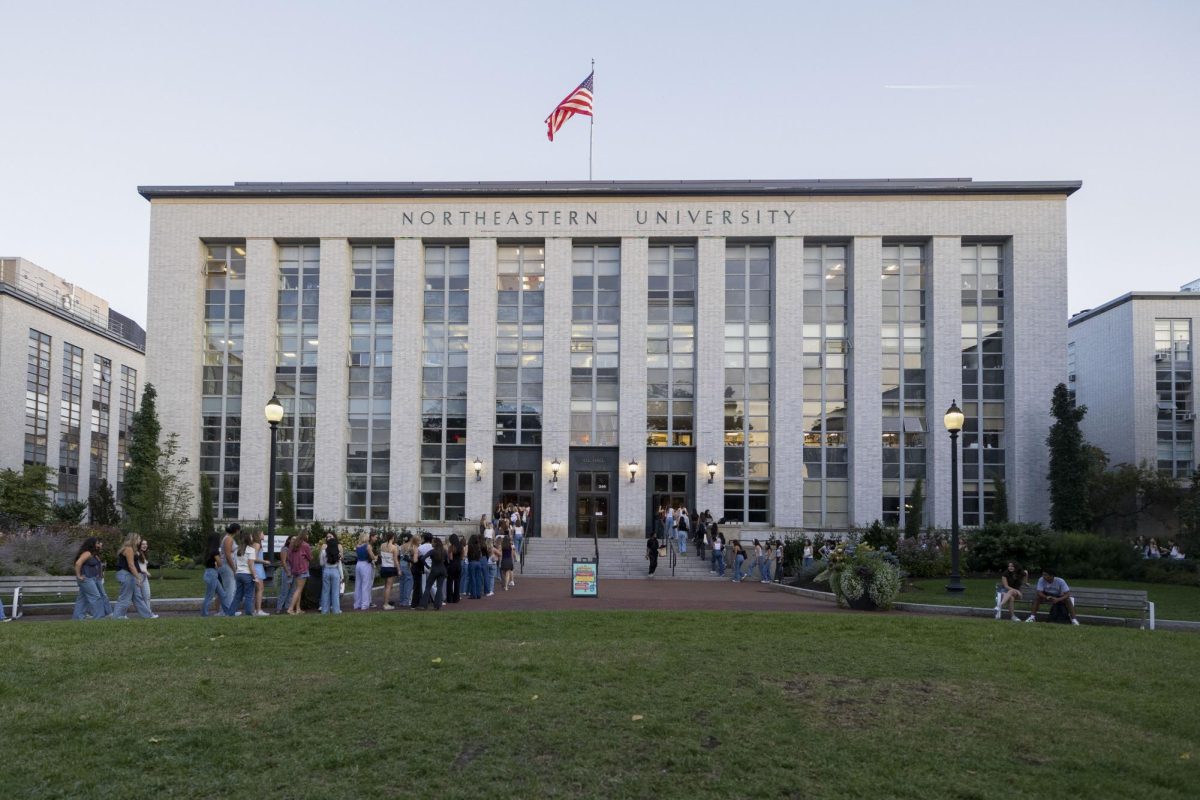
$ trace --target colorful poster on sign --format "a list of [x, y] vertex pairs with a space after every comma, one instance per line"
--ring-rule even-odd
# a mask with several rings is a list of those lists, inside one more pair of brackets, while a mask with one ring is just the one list
[[571, 566], [572, 572], [572, 597], [598, 597], [597, 566], [595, 559], [587, 558], [573, 558]]

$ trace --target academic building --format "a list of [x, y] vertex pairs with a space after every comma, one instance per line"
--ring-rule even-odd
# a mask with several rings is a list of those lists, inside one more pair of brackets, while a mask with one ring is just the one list
[[0, 258], [0, 394], [2, 405], [14, 413], [0, 429], [0, 467], [21, 471], [23, 465], [48, 465], [56, 476], [55, 503], [85, 501], [101, 481], [107, 481], [119, 495], [127, 460], [128, 435], [145, 371], [145, 332], [136, 322], [108, 307], [108, 302], [21, 257]]
[[477, 519], [503, 500], [529, 502], [540, 536], [644, 537], [656, 507], [678, 502], [751, 529], [836, 531], [880, 521], [903, 524], [915, 486], [921, 482], [925, 524], [950, 524], [952, 447], [941, 418], [953, 400], [966, 412], [960, 462], [963, 524], [977, 526], [993, 514], [996, 481], [1005, 480], [1011, 518], [1044, 521], [1048, 515], [1046, 446], [1051, 393], [1066, 370], [1066, 201], [1080, 183], [937, 180], [428, 183], [237, 183], [230, 186], [148, 186], [139, 191], [151, 204], [147, 378], [157, 386], [163, 430], [177, 432], [195, 478], [209, 476], [221, 518], [263, 519], [267, 512], [270, 431], [262, 408], [275, 392], [287, 411], [278, 431], [278, 473], [293, 480], [298, 517], [328, 522], [451, 525]]
[[1067, 330], [1068, 342], [1067, 384], [1077, 403], [1089, 408], [1081, 424], [1086, 440], [1107, 452], [1111, 463], [1146, 464], [1173, 478], [1189, 480], [1196, 467], [1195, 437], [1196, 409], [1194, 386], [1193, 336], [1200, 322], [1200, 280], [1183, 286], [1179, 292], [1132, 292], [1070, 317]]

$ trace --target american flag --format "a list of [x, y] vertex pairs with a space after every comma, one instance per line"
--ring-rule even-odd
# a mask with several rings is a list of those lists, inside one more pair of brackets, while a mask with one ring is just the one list
[[561, 128], [564, 123], [576, 114], [592, 116], [593, 84], [594, 71], [574, 90], [562, 101], [558, 105], [546, 120], [548, 128], [547, 133], [549, 140], [553, 141], [555, 133]]

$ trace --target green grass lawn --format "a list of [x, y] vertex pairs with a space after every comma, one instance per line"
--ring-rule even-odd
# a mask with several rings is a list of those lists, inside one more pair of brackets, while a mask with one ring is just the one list
[[0, 708], [4, 708], [0, 786], [5, 797], [290, 798], [323, 797], [652, 798], [1004, 798], [1040, 796], [1095, 798], [1193, 798], [1200, 794], [1200, 717], [1184, 709], [1200, 693], [1199, 640], [1192, 635], [1090, 627], [997, 625], [988, 621], [890, 615], [578, 611], [474, 614], [385, 614], [263, 619], [185, 618], [119, 623], [18, 623], [0, 627]]
[[[1108, 580], [1068, 580], [1070, 586], [1144, 590], [1149, 592], [1149, 599], [1156, 604], [1156, 614], [1159, 619], [1188, 620], [1200, 620], [1200, 587]], [[967, 589], [963, 594], [952, 595], [944, 591], [948, 578], [934, 579], [919, 579], [914, 582], [912, 590], [903, 592], [898, 599], [902, 602], [906, 602], [983, 607], [994, 607], [994, 588], [997, 583], [997, 578], [966, 578], [962, 580]], [[1139, 612], [1127, 612], [1080, 608], [1079, 613], [1106, 616], [1140, 616]], [[1028, 612], [1028, 604], [1017, 603], [1018, 612]]]

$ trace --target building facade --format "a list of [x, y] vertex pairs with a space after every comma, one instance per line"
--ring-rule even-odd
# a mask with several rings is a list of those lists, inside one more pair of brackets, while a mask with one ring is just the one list
[[904, 520], [918, 481], [924, 486], [926, 525], [950, 522], [950, 449], [941, 418], [953, 399], [967, 412], [962, 464], [963, 522], [975, 525], [988, 518], [997, 480], [1006, 480], [1012, 518], [1044, 520], [1048, 513], [1045, 445], [1050, 393], [1064, 372], [1066, 293], [1065, 201], [1078, 182], [992, 183], [953, 180], [412, 184], [247, 184], [139, 189], [151, 203], [148, 371], [159, 392], [164, 429], [179, 432], [184, 456], [219, 489], [217, 514], [227, 518], [265, 518], [269, 432], [261, 408], [276, 391], [287, 412], [279, 431], [279, 461], [295, 483], [298, 516], [326, 521], [449, 524], [478, 518], [501, 501], [529, 502], [541, 536], [643, 536], [658, 505], [677, 502], [750, 527], [826, 530]]
[[22, 258], [0, 258], [0, 393], [4, 394], [3, 406], [15, 412], [0, 434], [0, 466], [19, 470], [24, 465], [48, 465], [57, 476], [55, 502], [85, 501], [101, 481], [107, 481], [119, 496], [127, 459], [128, 435], [145, 372], [145, 332], [137, 323], [109, 308], [107, 302]]
[[1177, 292], [1133, 292], [1072, 316], [1068, 323], [1068, 361], [1067, 384], [1077, 403], [1088, 407], [1081, 426], [1087, 441], [1108, 453], [1110, 463], [1146, 464], [1173, 478], [1189, 479], [1196, 468], [1195, 433], [1196, 429], [1195, 370], [1193, 338], [1200, 322], [1200, 285], [1190, 283]]

